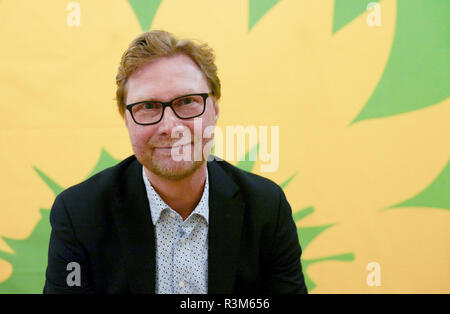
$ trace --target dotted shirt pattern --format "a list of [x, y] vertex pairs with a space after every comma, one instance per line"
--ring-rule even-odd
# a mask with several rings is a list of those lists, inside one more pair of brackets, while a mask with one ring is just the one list
[[200, 201], [194, 210], [184, 222], [182, 217], [165, 203], [151, 185], [145, 173], [143, 168], [142, 173], [150, 206], [152, 222], [155, 227], [156, 245], [156, 273], [155, 290], [157, 294], [207, 294], [208, 256], [208, 241], [209, 207], [208, 203], [209, 195], [209, 189], [208, 172], [206, 176], [206, 180], [202, 196]]

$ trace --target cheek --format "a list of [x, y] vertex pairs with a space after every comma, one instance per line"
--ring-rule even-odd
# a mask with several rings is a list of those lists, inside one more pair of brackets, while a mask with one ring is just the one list
[[139, 126], [140, 125], [135, 125], [133, 126], [128, 128], [131, 141], [134, 147], [138, 148], [139, 147], [141, 148], [146, 146], [147, 144], [150, 140], [154, 132], [151, 127]]
[[205, 129], [208, 129], [214, 126], [215, 126], [215, 117], [213, 112], [211, 111], [207, 113], [209, 114], [207, 115], [206, 115], [204, 120], [203, 123], [203, 133], [205, 133]]

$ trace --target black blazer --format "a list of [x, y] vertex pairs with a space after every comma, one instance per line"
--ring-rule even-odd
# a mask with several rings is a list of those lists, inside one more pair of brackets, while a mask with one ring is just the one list
[[[87, 180], [64, 191], [57, 196], [51, 210], [50, 219], [52, 230], [50, 240], [44, 293], [155, 293], [155, 238], [149, 205], [142, 176], [142, 166], [133, 155], [114, 166], [104, 170]], [[224, 161], [211, 161], [207, 163], [210, 186], [209, 198], [210, 218], [208, 236], [208, 293], [260, 293], [264, 294], [279, 293], [307, 293], [300, 261], [301, 251], [291, 209], [280, 187], [268, 179], [243, 171]], [[69, 262], [77, 262], [81, 267], [81, 286], [69, 287], [66, 280], [75, 268], [66, 269]]]

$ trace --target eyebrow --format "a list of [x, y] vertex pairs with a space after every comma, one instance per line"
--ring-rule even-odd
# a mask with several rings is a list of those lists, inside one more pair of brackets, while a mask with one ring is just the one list
[[[149, 96], [151, 97], [139, 98], [138, 99], [140, 100], [133, 102], [135, 103], [148, 101], [157, 102], [163, 102], [162, 100], [157, 98], [153, 96]], [[175, 99], [179, 97], [181, 97], [185, 95], [201, 93], [202, 92], [197, 92], [192, 89], [187, 89], [182, 93], [175, 97], [170, 99], [171, 100]]]

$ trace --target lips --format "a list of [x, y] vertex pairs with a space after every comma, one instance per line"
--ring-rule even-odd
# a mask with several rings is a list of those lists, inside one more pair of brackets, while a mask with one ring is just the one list
[[186, 143], [186, 144], [171, 146], [165, 146], [155, 147], [153, 148], [162, 149], [170, 149], [184, 146], [191, 145], [191, 143]]

